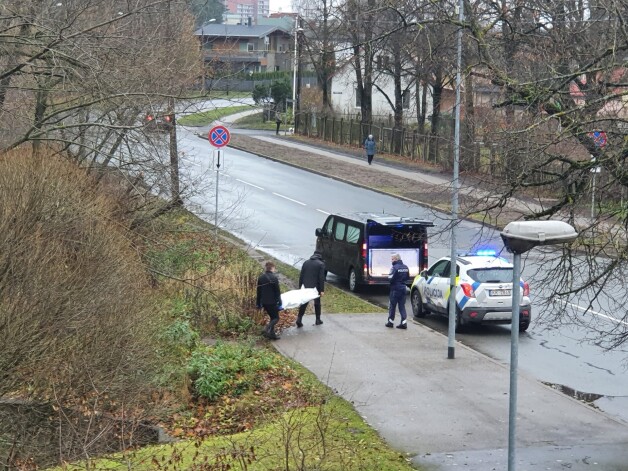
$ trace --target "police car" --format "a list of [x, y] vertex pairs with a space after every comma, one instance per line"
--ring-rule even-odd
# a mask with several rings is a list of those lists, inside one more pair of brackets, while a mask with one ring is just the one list
[[[487, 323], [510, 324], [512, 320], [512, 293], [513, 265], [503, 258], [497, 257], [491, 252], [479, 252], [475, 254], [456, 257], [456, 331], [459, 332], [465, 325]], [[418, 318], [425, 317], [429, 312], [448, 316], [448, 303], [450, 288], [450, 257], [444, 257], [437, 261], [427, 270], [416, 276], [411, 287], [411, 302], [414, 316]], [[527, 331], [531, 318], [531, 306], [528, 283], [522, 281], [519, 313], [520, 331]]]

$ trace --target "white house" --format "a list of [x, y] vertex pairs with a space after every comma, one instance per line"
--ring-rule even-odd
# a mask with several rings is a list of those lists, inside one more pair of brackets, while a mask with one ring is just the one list
[[[337, 60], [338, 67], [332, 81], [332, 105], [335, 112], [341, 114], [358, 115], [361, 111], [355, 72], [352, 60]], [[374, 82], [384, 93], [380, 92], [377, 87], [373, 87], [372, 103], [372, 112], [375, 120], [392, 118], [394, 110], [386, 98], [386, 94], [394, 105], [394, 85], [392, 76], [384, 74], [376, 67], [384, 62], [381, 56], [374, 63]], [[409, 80], [402, 77], [402, 87], [407, 88], [403, 98], [404, 110], [404, 120], [409, 123], [417, 123], [416, 101], [415, 97], [416, 89], [414, 83], [408, 84]], [[426, 117], [432, 114], [432, 95], [428, 89], [426, 108]], [[419, 93], [423, 93], [421, 88]]]

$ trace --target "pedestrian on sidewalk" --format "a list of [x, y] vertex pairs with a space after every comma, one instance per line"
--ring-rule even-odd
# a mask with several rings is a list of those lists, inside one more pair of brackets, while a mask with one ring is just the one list
[[376, 152], [376, 143], [374, 139], [372, 134], [369, 134], [365, 141], [364, 142], [364, 148], [366, 152], [368, 161], [368, 164], [371, 165], [373, 159]]
[[257, 298], [256, 305], [258, 309], [264, 308], [270, 319], [269, 323], [264, 330], [263, 335], [272, 340], [277, 340], [280, 338], [275, 332], [275, 327], [279, 320], [279, 312], [282, 302], [278, 278], [275, 274], [276, 270], [275, 264], [268, 260], [265, 264], [265, 272], [259, 276], [257, 284]]
[[[323, 324], [321, 317], [321, 298], [324, 293], [325, 275], [326, 267], [321, 252], [315, 251], [309, 260], [305, 261], [301, 269], [299, 280], [299, 287], [312, 288], [316, 288], [320, 296], [313, 300], [316, 318], [315, 325], [319, 325]], [[299, 306], [299, 310], [296, 325], [299, 328], [303, 327], [302, 320], [309, 302]]]
[[277, 110], [275, 114], [276, 128], [276, 135], [280, 135], [279, 134], [280, 125], [282, 124], [282, 116], [279, 110]]
[[407, 329], [407, 317], [405, 305], [406, 299], [406, 284], [409, 278], [409, 269], [402, 261], [399, 254], [394, 254], [391, 256], [392, 266], [388, 276], [390, 283], [389, 310], [388, 320], [385, 326], [391, 328], [394, 326], [395, 313], [397, 304], [399, 307], [399, 311], [401, 318], [400, 324], [395, 327], [401, 329]]

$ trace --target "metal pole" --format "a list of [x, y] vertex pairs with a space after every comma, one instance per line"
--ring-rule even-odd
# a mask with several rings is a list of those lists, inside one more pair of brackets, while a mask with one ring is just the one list
[[[450, 275], [449, 314], [448, 333], [448, 359], [455, 359], [455, 331], [456, 309], [456, 231], [458, 219], [459, 168], [460, 150], [460, 123], [461, 87], [462, 47], [462, 25], [457, 30], [457, 60], [456, 83], [455, 124], [454, 147], [453, 178], [452, 183], [451, 234], [451, 249], [450, 258], [451, 262]], [[464, 20], [464, 1], [460, 0], [457, 7], [458, 13], [458, 19], [461, 24]]]
[[594, 167], [592, 171], [593, 171], [592, 183], [591, 208], [591, 220], [593, 220], [595, 216], [595, 193], [596, 177], [597, 167]]
[[221, 151], [219, 148], [217, 151], [217, 156], [218, 156], [217, 160], [216, 181], [215, 204], [215, 230], [216, 238], [218, 235], [218, 201], [219, 179], [220, 159], [220, 155]]
[[511, 345], [510, 376], [509, 426], [508, 453], [508, 471], [515, 471], [515, 466], [516, 429], [517, 389], [518, 346], [519, 336], [519, 326], [520, 282], [521, 260], [521, 254], [514, 253], [512, 295]]
[[297, 75], [297, 53], [298, 27], [298, 14], [295, 19], [295, 28], [294, 33], [295, 37], [294, 42], [294, 47], [293, 70], [293, 76], [292, 99], [292, 120], [294, 125], [296, 117], [296, 97]]

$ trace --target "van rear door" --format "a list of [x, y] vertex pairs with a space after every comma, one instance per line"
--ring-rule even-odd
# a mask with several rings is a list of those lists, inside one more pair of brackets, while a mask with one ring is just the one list
[[423, 270], [427, 268], [427, 228], [434, 225], [428, 222], [408, 224], [402, 223], [391, 225], [378, 223], [374, 221], [367, 221], [367, 255], [368, 279], [374, 282], [386, 282], [391, 265], [391, 255], [399, 254], [404, 264], [409, 267], [410, 281]]

